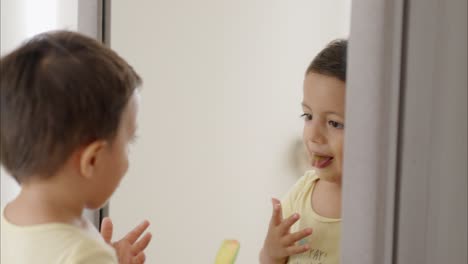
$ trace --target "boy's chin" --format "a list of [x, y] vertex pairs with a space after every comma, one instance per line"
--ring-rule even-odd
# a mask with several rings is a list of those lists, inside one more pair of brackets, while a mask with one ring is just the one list
[[323, 170], [317, 170], [317, 175], [320, 180], [328, 181], [329, 182], [340, 182], [341, 180], [341, 176], [336, 173], [333, 173], [329, 171]]
[[97, 210], [102, 208], [107, 205], [108, 201], [107, 199], [106, 201], [102, 202], [97, 202], [89, 203], [86, 205], [86, 209], [91, 210]]

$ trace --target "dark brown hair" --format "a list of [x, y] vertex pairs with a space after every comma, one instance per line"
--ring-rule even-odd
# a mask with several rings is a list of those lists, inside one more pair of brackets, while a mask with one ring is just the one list
[[42, 33], [34, 37], [15, 50], [0, 59], [0, 110], [1, 114], [0, 143], [0, 161], [7, 171], [20, 183], [32, 175], [47, 177], [54, 174], [77, 148], [98, 139], [113, 140], [119, 127], [122, 113], [135, 89], [141, 84], [141, 79], [131, 66], [114, 52], [95, 40], [74, 32], [62, 31]]
[[348, 41], [344, 39], [338, 39], [329, 43], [313, 60], [307, 69], [306, 74], [313, 72], [329, 76], [334, 77], [344, 82], [346, 81], [346, 75], [347, 53], [347, 47]]

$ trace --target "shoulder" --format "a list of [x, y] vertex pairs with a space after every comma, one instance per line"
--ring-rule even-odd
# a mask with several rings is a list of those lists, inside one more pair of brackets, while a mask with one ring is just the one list
[[67, 258], [67, 263], [85, 264], [88, 263], [98, 263], [111, 264], [118, 263], [115, 253], [114, 249], [102, 241], [93, 239], [88, 237], [82, 237], [78, 243], [71, 249]]
[[[1, 245], [2, 253], [2, 263], [6, 260], [18, 258], [17, 252], [17, 248], [20, 247], [29, 252], [34, 252], [38, 253], [22, 257], [24, 258], [18, 263], [60, 263], [81, 264], [94, 263], [113, 264], [117, 263], [117, 259], [114, 250], [102, 240], [100, 236], [96, 236], [89, 232], [68, 224], [54, 223], [29, 226], [17, 226], [8, 222], [2, 213], [2, 241]], [[10, 243], [2, 243], [8, 241]], [[31, 258], [35, 258], [33, 262]]]
[[297, 181], [293, 188], [296, 192], [299, 192], [303, 190], [308, 190], [312, 185], [318, 178], [318, 176], [315, 170], [308, 170], [310, 171], [306, 171], [304, 175]]
[[296, 211], [296, 205], [298, 200], [305, 196], [308, 191], [312, 188], [313, 184], [318, 178], [317, 174], [314, 170], [310, 170], [305, 173], [294, 185], [283, 198], [282, 201], [283, 210], [286, 216], [290, 215], [291, 213]]

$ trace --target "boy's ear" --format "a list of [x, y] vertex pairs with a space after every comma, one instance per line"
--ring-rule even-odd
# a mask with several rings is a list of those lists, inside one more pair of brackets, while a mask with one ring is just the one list
[[96, 164], [100, 161], [103, 151], [106, 147], [108, 143], [103, 140], [98, 140], [91, 143], [84, 148], [81, 154], [79, 162], [80, 170], [81, 175], [88, 179], [93, 177], [94, 173], [96, 169]]

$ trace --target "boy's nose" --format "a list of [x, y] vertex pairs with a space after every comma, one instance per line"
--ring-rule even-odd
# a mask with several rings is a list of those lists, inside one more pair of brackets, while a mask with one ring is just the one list
[[307, 140], [308, 143], [309, 141], [316, 144], [324, 144], [326, 141], [323, 131], [323, 128], [316, 122], [312, 122], [312, 124], [310, 124], [306, 132], [305, 136]]

